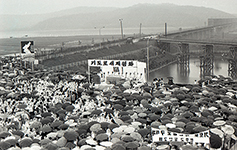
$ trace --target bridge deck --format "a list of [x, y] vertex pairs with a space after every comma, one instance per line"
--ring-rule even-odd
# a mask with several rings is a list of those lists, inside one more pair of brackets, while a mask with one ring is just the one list
[[222, 45], [233, 46], [237, 46], [237, 43], [236, 42], [222, 41], [205, 40], [205, 41], [200, 40], [184, 39], [174, 39], [162, 38], [157, 39], [161, 42], [176, 43], [191, 43], [198, 44], [213, 45]]

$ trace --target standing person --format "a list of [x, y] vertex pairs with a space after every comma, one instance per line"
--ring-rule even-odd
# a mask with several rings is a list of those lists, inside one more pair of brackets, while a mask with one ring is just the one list
[[196, 85], [197, 84], [197, 80], [194, 80], [194, 84]]
[[160, 85], [163, 86], [164, 84], [163, 78], [161, 78], [160, 81]]
[[173, 77], [167, 77], [168, 81], [169, 86], [170, 85], [171, 85], [175, 84], [173, 82]]

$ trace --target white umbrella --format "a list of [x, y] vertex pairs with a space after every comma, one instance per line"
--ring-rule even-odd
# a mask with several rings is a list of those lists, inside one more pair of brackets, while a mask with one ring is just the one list
[[216, 121], [212, 124], [216, 126], [221, 126], [226, 124], [226, 122], [222, 120], [217, 120], [219, 121]]
[[105, 150], [107, 148], [102, 146], [97, 145], [95, 147], [96, 150]]
[[220, 136], [220, 138], [223, 138], [224, 137], [224, 133], [219, 129], [217, 128], [213, 128], [209, 130], [211, 131], [211, 132], [215, 134]]
[[107, 147], [110, 147], [114, 144], [112, 142], [106, 141], [104, 142], [100, 142], [100, 145]]
[[176, 126], [176, 125], [171, 123], [167, 123], [166, 126], [166, 127], [171, 128], [175, 128]]
[[81, 146], [80, 150], [85, 150], [86, 149], [93, 148], [89, 145], [84, 145], [82, 146]]
[[219, 108], [217, 108], [213, 106], [209, 108], [208, 109], [208, 110], [213, 111], [217, 110]]
[[96, 141], [92, 139], [87, 139], [86, 142], [87, 144], [92, 145], [97, 145], [98, 144], [97, 141]]
[[72, 77], [72, 79], [77, 80], [82, 80], [87, 78], [81, 75], [76, 75]]
[[224, 125], [226, 126], [222, 126], [221, 129], [225, 134], [232, 135], [235, 131], [235, 130], [232, 126], [228, 125]]

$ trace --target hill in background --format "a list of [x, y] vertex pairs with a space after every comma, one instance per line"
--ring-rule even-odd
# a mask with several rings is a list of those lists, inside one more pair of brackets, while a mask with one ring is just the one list
[[173, 27], [197, 27], [204, 26], [207, 22], [207, 18], [232, 18], [236, 16], [215, 9], [202, 7], [188, 6], [182, 6], [170, 4], [161, 4], [157, 5], [153, 4], [140, 4], [125, 8], [103, 8], [83, 7], [79, 7], [71, 9], [59, 11], [54, 13], [37, 15], [1, 15], [0, 30], [17, 30], [21, 29], [34, 30], [54, 30], [77, 29], [91, 29], [95, 27], [104, 26], [107, 28], [120, 28], [119, 18], [123, 18], [123, 24], [124, 28], [131, 28], [138, 27], [141, 22], [143, 27], [159, 27], [164, 26], [164, 23], [168, 23], [168, 26]]

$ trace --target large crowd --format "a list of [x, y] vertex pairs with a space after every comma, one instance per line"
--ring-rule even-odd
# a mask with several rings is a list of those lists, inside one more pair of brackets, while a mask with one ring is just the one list
[[[121, 81], [111, 84], [99, 84], [89, 83], [87, 79], [87, 75], [72, 71], [50, 71], [41, 69], [33, 71], [20, 64], [20, 59], [13, 57], [5, 57], [1, 59], [0, 84], [0, 150], [107, 150], [175, 150], [189, 150], [196, 149], [200, 150], [211, 149], [230, 149], [236, 143], [237, 129], [237, 82], [228, 77], [218, 76], [210, 76], [204, 79], [200, 80], [195, 84], [176, 84], [171, 81], [167, 82], [163, 79], [154, 79], [153, 83], [140, 83], [135, 80], [131, 81]], [[184, 141], [180, 142], [171, 141], [153, 142], [152, 128], [160, 129], [178, 133], [193, 134], [208, 130], [210, 131], [210, 140], [209, 144], [191, 144]]]

